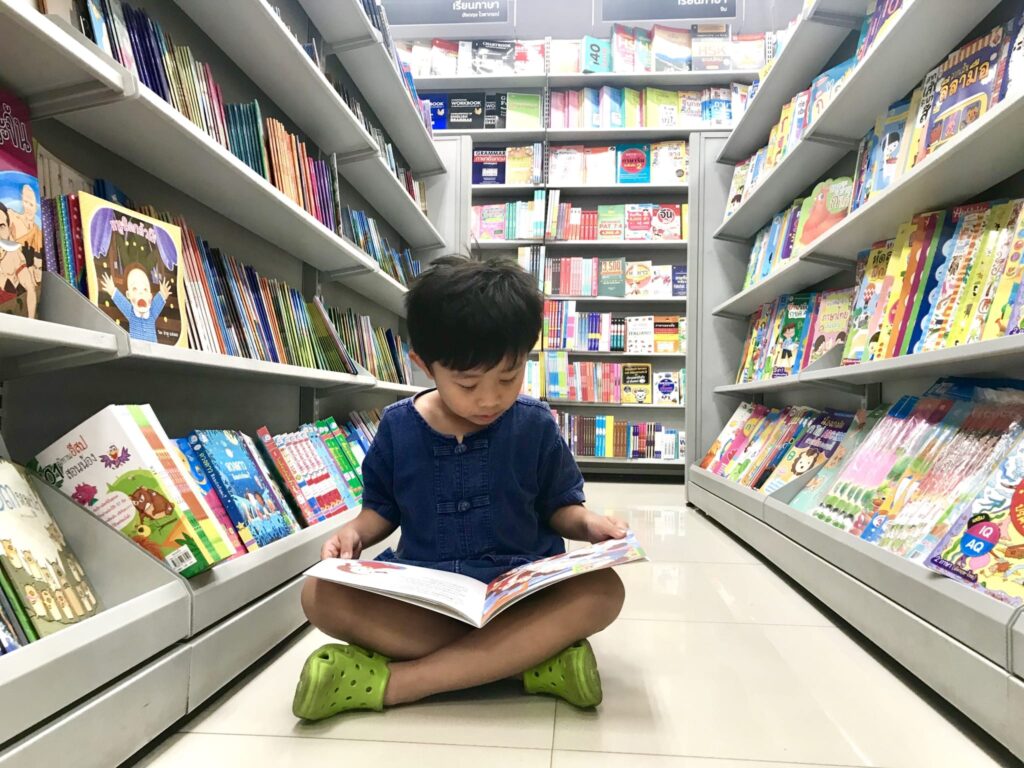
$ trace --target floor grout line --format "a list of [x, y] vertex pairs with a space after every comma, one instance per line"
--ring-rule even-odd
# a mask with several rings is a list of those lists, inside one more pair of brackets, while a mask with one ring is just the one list
[[638, 622], [661, 623], [696, 624], [707, 625], [781, 627], [799, 628], [841, 629], [834, 624], [811, 624], [744, 621], [731, 621], [710, 619], [706, 620], [698, 619], [666, 619], [626, 617], [620, 615], [616, 622], [626, 622], [633, 621]]
[[606, 750], [592, 750], [568, 748], [562, 748], [555, 751], [562, 752], [571, 752], [584, 754], [620, 755], [650, 757], [662, 757], [724, 761], [743, 763], [773, 764], [783, 766], [811, 766], [815, 768], [885, 768], [885, 766], [868, 766], [845, 763], [796, 761], [792, 760], [778, 760], [766, 758], [721, 757], [723, 756], [685, 753], [675, 753], [639, 752], [635, 751], [625, 752]]
[[543, 752], [552, 750], [543, 746], [535, 747], [527, 747], [485, 744], [473, 744], [449, 742], [435, 742], [413, 741], [398, 739], [381, 739], [350, 737], [338, 737], [315, 735], [263, 733], [259, 734], [218, 731], [188, 731], [182, 730], [172, 734], [169, 738], [176, 736], [193, 735], [241, 738], [255, 738], [292, 739], [339, 742], [349, 741], [363, 743], [396, 744], [404, 744], [414, 746], [427, 746], [499, 749], [513, 751]]

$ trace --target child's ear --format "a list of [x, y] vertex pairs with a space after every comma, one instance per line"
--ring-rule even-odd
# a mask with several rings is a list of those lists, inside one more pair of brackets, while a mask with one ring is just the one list
[[423, 371], [425, 375], [433, 381], [434, 377], [430, 370], [430, 366], [414, 351], [410, 351], [409, 354], [410, 359]]

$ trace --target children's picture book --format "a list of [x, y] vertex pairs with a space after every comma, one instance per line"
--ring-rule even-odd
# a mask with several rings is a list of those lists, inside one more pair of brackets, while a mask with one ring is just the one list
[[822, 292], [819, 297], [813, 325], [808, 338], [809, 352], [808, 365], [816, 361], [833, 348], [845, 346], [855, 289], [851, 288], [830, 290]]
[[0, 90], [0, 170], [0, 278], [0, 313], [18, 315], [30, 318], [37, 318], [44, 258], [40, 194], [28, 107], [8, 91]]
[[0, 490], [4, 502], [0, 514], [0, 566], [13, 594], [8, 596], [12, 603], [19, 602], [30, 626], [21, 628], [28, 634], [43, 638], [96, 613], [97, 599], [83, 570], [60, 530], [50, 515], [22, 467], [0, 458]]
[[509, 571], [487, 584], [461, 574], [384, 561], [326, 559], [306, 571], [305, 575], [385, 596], [445, 615], [478, 628], [483, 627], [496, 616], [521, 600], [547, 587], [585, 573], [647, 560], [646, 553], [630, 530], [624, 539], [612, 539], [524, 565]]
[[858, 287], [851, 314], [848, 333], [841, 360], [842, 366], [860, 363], [866, 354], [869, 347], [870, 334], [869, 329], [878, 307], [881, 290], [894, 243], [893, 240], [876, 242], [866, 254], [861, 254], [860, 258], [866, 262], [863, 276]]
[[159, 461], [139, 423], [143, 416], [129, 406], [111, 405], [92, 416], [36, 455], [29, 465], [29, 470], [185, 578], [209, 569], [217, 557], [201, 529], [195, 512], [186, 505], [178, 487]]
[[803, 367], [801, 362], [806, 336], [810, 325], [813, 303], [812, 294], [797, 294], [780, 302], [778, 334], [774, 339], [771, 353], [772, 357], [770, 378], [776, 378], [788, 376], [799, 371]]
[[852, 198], [853, 182], [850, 177], [841, 177], [820, 182], [814, 189], [811, 195], [803, 202], [795, 238], [795, 250], [801, 251], [834, 226], [848, 214]]
[[188, 328], [184, 302], [185, 270], [179, 268], [181, 261], [181, 231], [178, 227], [82, 192], [78, 196], [81, 213], [88, 295], [90, 300], [133, 338], [145, 341], [183, 347], [188, 345]]
[[815, 414], [807, 429], [788, 449], [774, 470], [761, 487], [762, 492], [771, 493], [797, 478], [822, 466], [831, 458], [854, 421], [856, 413], [829, 410]]
[[699, 464], [700, 468], [707, 469], [720, 460], [721, 456], [752, 414], [754, 405], [746, 402], [738, 406]]

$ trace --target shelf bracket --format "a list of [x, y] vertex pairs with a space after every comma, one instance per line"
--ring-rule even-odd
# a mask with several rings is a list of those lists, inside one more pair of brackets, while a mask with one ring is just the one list
[[6, 360], [0, 373], [0, 378], [7, 379], [19, 378], [49, 371], [73, 367], [79, 367], [115, 359], [118, 355], [90, 349], [76, 349], [59, 348], [29, 353]]
[[850, 151], [857, 149], [860, 143], [858, 140], [837, 136], [812, 134], [804, 136], [804, 140], [815, 143]]
[[812, 253], [807, 255], [803, 255], [799, 257], [802, 260], [811, 263], [837, 268], [844, 271], [855, 271], [856, 263], [845, 258], [826, 254], [818, 254]]
[[345, 165], [380, 157], [380, 152], [378, 148], [374, 147], [354, 151], [349, 153], [339, 154], [337, 158], [339, 165]]
[[745, 315], [740, 313], [727, 310], [717, 310], [712, 312], [712, 316], [734, 320], [748, 320], [750, 315]]
[[809, 21], [823, 25], [851, 29], [859, 28], [864, 19], [840, 13], [832, 13], [825, 11], [816, 11], [812, 10], [806, 18]]
[[364, 265], [354, 265], [352, 266], [323, 272], [324, 277], [328, 280], [335, 282], [339, 281], [343, 278], [352, 276], [370, 273], [376, 271], [372, 268]]
[[753, 242], [751, 238], [742, 237], [725, 234], [715, 234], [713, 239], [744, 245], [749, 245]]

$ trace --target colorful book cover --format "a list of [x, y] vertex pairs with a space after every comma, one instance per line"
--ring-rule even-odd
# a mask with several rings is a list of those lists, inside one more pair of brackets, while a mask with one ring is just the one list
[[862, 362], [884, 358], [889, 343], [900, 301], [903, 300], [902, 293], [907, 284], [907, 276], [911, 267], [910, 262], [913, 252], [910, 246], [910, 238], [914, 222], [906, 222], [898, 228], [882, 283], [877, 310], [869, 325], [869, 345]]
[[734, 438], [752, 414], [755, 406], [751, 403], [741, 403], [734, 412], [699, 464], [700, 468], [707, 469], [720, 460], [722, 453], [727, 449]]
[[4, 208], [0, 212], [0, 249], [6, 282], [0, 291], [0, 313], [18, 315], [30, 318], [37, 318], [44, 258], [44, 244], [38, 175], [33, 145], [29, 112], [26, 105], [9, 92], [0, 90], [0, 170], [0, 202]]
[[1001, 337], [1008, 334], [1010, 328], [1009, 323], [1016, 298], [1020, 291], [1022, 276], [1022, 259], [1024, 259], [1024, 205], [1022, 205], [1017, 217], [1008, 228], [1009, 251], [1004, 270], [995, 291], [982, 336], [983, 340]]
[[841, 88], [858, 63], [856, 57], [851, 57], [822, 73], [812, 81], [811, 91], [810, 110], [808, 121], [809, 125], [818, 119]]
[[875, 168], [871, 184], [871, 195], [877, 194], [887, 188], [900, 175], [901, 169], [899, 163], [902, 153], [903, 144], [906, 139], [906, 132], [910, 103], [909, 99], [905, 99], [891, 106], [886, 114], [879, 119], [876, 131], [878, 138], [878, 161]]
[[875, 41], [879, 38], [884, 30], [894, 22], [896, 14], [901, 10], [903, 4], [902, 0], [871, 0], [858, 42], [857, 53], [858, 62], [866, 57]]
[[867, 413], [862, 409], [856, 413], [852, 423], [834, 452], [821, 468], [796, 495], [790, 503], [791, 508], [801, 512], [808, 513], [815, 509], [830, 490], [837, 476], [841, 472], [860, 444], [878, 421], [885, 415], [888, 407], [884, 406]]
[[671, 295], [674, 297], [688, 297], [688, 273], [686, 265], [672, 265], [672, 288]]
[[651, 183], [651, 144], [622, 144], [617, 147], [617, 162], [616, 183], [625, 184], [646, 184]]
[[685, 141], [664, 141], [653, 143], [650, 148], [651, 162], [650, 183], [665, 185], [672, 184], [686, 184], [688, 177], [688, 162], [687, 145]]
[[647, 86], [644, 90], [644, 126], [650, 128], [676, 128], [679, 116], [679, 99], [678, 92], [665, 90]]
[[658, 404], [679, 404], [681, 401], [680, 389], [681, 385], [680, 378], [680, 371], [676, 371], [654, 372], [654, 402]]
[[636, 297], [649, 295], [653, 272], [652, 262], [648, 260], [626, 262], [624, 284], [626, 297]]
[[622, 206], [625, 218], [625, 229], [622, 238], [627, 241], [647, 241], [654, 238], [653, 225], [655, 205], [651, 203], [627, 203]]
[[679, 316], [654, 316], [654, 353], [675, 353], [680, 352], [679, 339]]
[[197, 523], [162, 468], [150, 460], [150, 452], [139, 428], [125, 406], [111, 405], [96, 414], [36, 455], [28, 468], [52, 486], [184, 577], [190, 577], [208, 569], [212, 566], [200, 542]]
[[496, 185], [505, 184], [506, 164], [506, 151], [503, 147], [499, 149], [485, 148], [483, 149], [474, 149], [472, 157], [472, 184], [477, 185], [491, 184]]
[[622, 368], [622, 378], [621, 403], [628, 404], [650, 405], [653, 401], [652, 380], [652, 365], [642, 363], [623, 363]]
[[611, 44], [609, 39], [598, 38], [587, 35], [582, 38], [580, 71], [584, 73], [611, 73]]
[[655, 24], [652, 30], [651, 50], [654, 64], [654, 71], [658, 72], [671, 71], [690, 71], [692, 61], [692, 36], [689, 29], [679, 29]]
[[225, 539], [231, 550], [230, 558], [247, 553], [217, 493], [194, 451], [187, 438], [178, 438], [173, 441], [176, 445], [183, 464], [189, 471], [192, 480], [202, 494], [207, 506], [219, 523]]
[[923, 286], [927, 281], [932, 271], [946, 212], [929, 212], [916, 215], [911, 221], [911, 230], [908, 245], [910, 252], [908, 260], [907, 275], [902, 293], [891, 321], [893, 329], [884, 356], [891, 357], [906, 354], [910, 340], [923, 300]]
[[852, 288], [828, 290], [820, 293], [814, 325], [809, 340], [809, 356], [806, 364], [811, 365], [834, 347], [844, 347], [849, 326], [852, 306], [856, 289]]
[[620, 241], [624, 239], [625, 225], [625, 205], [598, 205], [597, 240], [611, 240]]
[[725, 477], [735, 482], [741, 482], [762, 455], [766, 447], [771, 444], [772, 438], [779, 432], [780, 424], [784, 427], [790, 423], [793, 408], [787, 407], [781, 410], [775, 409], [769, 409], [762, 420], [757, 424], [752, 432], [746, 445], [741, 452], [737, 454], [725, 470]]
[[509, 147], [505, 150], [505, 184], [530, 184], [539, 181], [534, 175], [535, 155], [535, 146], [529, 145], [525, 146]]
[[181, 232], [178, 227], [81, 192], [78, 196], [81, 213], [87, 282], [89, 299], [134, 339], [182, 347], [188, 345], [188, 326], [184, 303], [184, 269], [179, 269], [181, 248]]
[[742, 204], [745, 195], [748, 179], [752, 166], [752, 158], [735, 165], [732, 177], [725, 212], [726, 219]]
[[751, 353], [749, 364], [749, 369], [743, 372], [743, 383], [765, 378], [766, 368], [770, 377], [770, 367], [772, 342], [775, 337], [776, 326], [783, 296], [771, 302], [763, 305], [752, 330]]
[[625, 279], [626, 263], [625, 258], [600, 258], [599, 263], [599, 272], [598, 295], [620, 298], [626, 296], [626, 284]]
[[735, 418], [743, 419], [739, 428], [726, 439], [725, 435], [729, 425], [719, 438], [721, 445], [714, 458], [706, 468], [712, 473], [721, 476], [726, 476], [736, 458], [744, 452], [752, 437], [762, 426], [772, 409], [762, 404], [754, 404], [749, 406], [749, 411], [741, 406], [729, 421], [730, 426]]
[[795, 443], [801, 440], [817, 418], [818, 412], [814, 409], [800, 406], [783, 410], [783, 417], [777, 425], [774, 433], [767, 438], [759, 454], [741, 478], [741, 482], [749, 487], [761, 490], [764, 484], [779, 466]]
[[811, 309], [813, 305], [813, 294], [803, 293], [780, 300], [780, 307], [777, 336], [774, 340], [771, 353], [770, 378], [786, 377], [801, 370], [801, 354], [811, 318]]
[[890, 240], [875, 243], [865, 257], [866, 261], [864, 275], [860, 282], [851, 314], [848, 335], [842, 356], [842, 365], [857, 364], [863, 360], [869, 349], [870, 335], [869, 328], [877, 312], [889, 260], [894, 242]]
[[429, 102], [432, 130], [436, 131], [440, 130], [444, 130], [448, 128], [448, 99], [447, 94], [441, 93], [425, 94], [423, 98]]
[[653, 239], [658, 240], [685, 240], [686, 226], [686, 221], [685, 217], [688, 212], [687, 204], [659, 203], [653, 205], [651, 230]]
[[537, 93], [524, 93], [508, 92], [507, 100], [506, 128], [513, 130], [522, 130], [542, 127], [542, 118], [543, 110], [542, 95]]
[[853, 185], [852, 179], [848, 177], [840, 177], [821, 182], [815, 187], [812, 193], [802, 204], [799, 222], [797, 226], [795, 248], [799, 253], [848, 215], [852, 199]]
[[815, 415], [811, 423], [801, 437], [791, 445], [777, 466], [761, 486], [761, 490], [767, 494], [772, 493], [793, 480], [827, 463], [843, 440], [854, 421], [856, 413], [827, 410]]
[[60, 530], [46, 509], [23, 468], [0, 458], [0, 485], [5, 503], [0, 511], [0, 567], [38, 638], [48, 636], [95, 613], [98, 603], [86, 575]]

